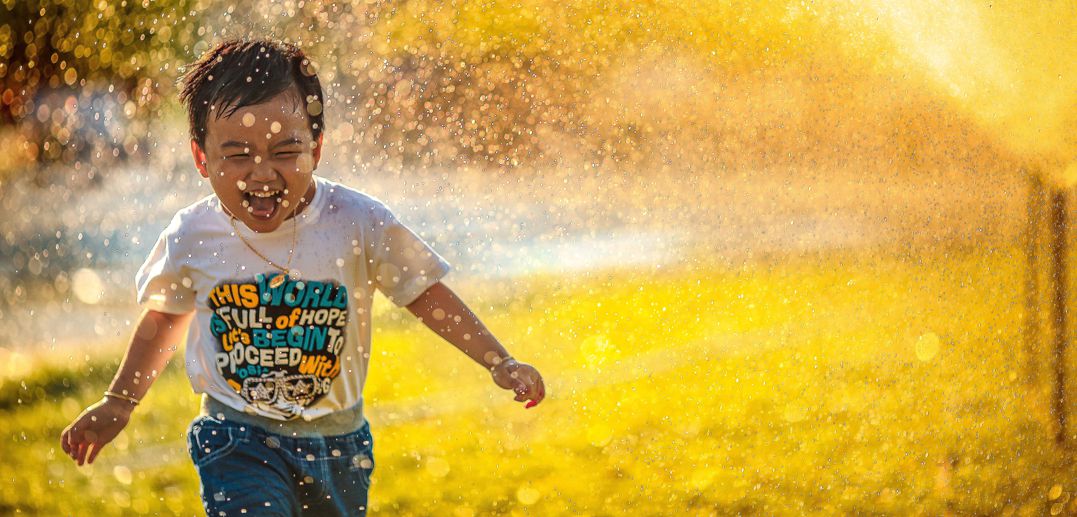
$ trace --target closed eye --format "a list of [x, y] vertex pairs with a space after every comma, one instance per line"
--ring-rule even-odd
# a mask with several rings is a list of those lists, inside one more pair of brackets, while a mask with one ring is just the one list
[[224, 158], [229, 159], [236, 159], [247, 158], [251, 155], [247, 154], [237, 154], [233, 155], [228, 155]]
[[276, 153], [276, 156], [281, 157], [289, 157], [296, 156], [301, 153], [294, 151], [284, 151], [286, 152], [282, 152]]

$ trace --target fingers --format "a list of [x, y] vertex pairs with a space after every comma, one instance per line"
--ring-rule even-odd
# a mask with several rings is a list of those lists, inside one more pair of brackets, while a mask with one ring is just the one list
[[84, 463], [89, 444], [86, 442], [79, 442], [77, 452], [76, 458], [78, 466], [82, 466]]
[[92, 464], [102, 448], [104, 444], [98, 443], [88, 436], [76, 440], [70, 437], [75, 433], [69, 432], [65, 432], [62, 441], [62, 447], [67, 455], [77, 462], [79, 466], [86, 464]]
[[544, 384], [541, 377], [536, 375], [535, 383], [535, 387], [537, 392], [537, 397], [532, 397], [532, 399], [525, 407], [526, 410], [537, 405], [545, 398], [545, 389]]
[[93, 448], [92, 452], [87, 459], [87, 463], [92, 464], [94, 460], [97, 456], [103, 446], [102, 444], [92, 443]]
[[537, 405], [545, 398], [545, 390], [541, 383], [536, 387], [537, 395], [531, 398], [531, 399], [525, 407], [526, 410]]
[[66, 429], [62, 432], [60, 443], [61, 443], [61, 447], [64, 452], [70, 456], [70, 446], [68, 442], [69, 431]]
[[517, 394], [514, 398], [515, 401], [521, 402], [528, 399], [529, 390], [525, 384], [521, 383], [513, 390]]
[[545, 398], [545, 387], [543, 382], [541, 376], [534, 368], [527, 365], [515, 364], [508, 365], [511, 388], [515, 393], [514, 400], [520, 402], [529, 401], [524, 408], [530, 408], [535, 406]]
[[65, 453], [74, 460], [78, 461], [78, 453], [79, 445], [83, 440], [82, 434], [76, 427], [71, 427], [64, 432], [62, 443]]
[[535, 406], [545, 398], [545, 389], [540, 375], [535, 370], [530, 370], [523, 377], [524, 391], [517, 390], [518, 395], [516, 401], [530, 400], [525, 406], [525, 410]]

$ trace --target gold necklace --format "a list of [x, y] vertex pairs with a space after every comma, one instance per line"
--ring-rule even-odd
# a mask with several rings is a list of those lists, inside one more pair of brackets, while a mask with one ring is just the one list
[[255, 249], [240, 233], [235, 223], [236, 217], [230, 214], [230, 221], [235, 233], [244, 243], [249, 249], [272, 266], [280, 270], [284, 273], [275, 276], [269, 281], [269, 286], [273, 288], [277, 288], [293, 275], [294, 271], [290, 269], [290, 265], [296, 244], [296, 229], [297, 225], [295, 213], [292, 217], [293, 222], [292, 245], [290, 250], [287, 264], [283, 267], [277, 264]]

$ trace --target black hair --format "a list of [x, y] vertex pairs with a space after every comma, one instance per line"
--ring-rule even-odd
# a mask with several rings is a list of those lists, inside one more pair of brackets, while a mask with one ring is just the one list
[[[314, 140], [318, 139], [324, 127], [323, 107], [324, 99], [322, 89], [313, 64], [296, 45], [265, 39], [230, 39], [221, 43], [186, 67], [180, 79], [180, 97], [186, 106], [192, 138], [204, 149], [208, 116], [211, 108], [216, 111], [215, 117], [229, 116], [241, 107], [260, 104], [292, 87], [296, 87], [303, 103]], [[319, 104], [311, 107], [316, 100]]]

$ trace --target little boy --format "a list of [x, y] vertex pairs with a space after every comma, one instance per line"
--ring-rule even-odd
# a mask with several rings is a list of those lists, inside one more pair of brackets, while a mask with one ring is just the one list
[[314, 174], [322, 151], [324, 94], [314, 69], [298, 47], [277, 42], [231, 40], [206, 53], [184, 73], [181, 96], [188, 110], [195, 164], [215, 193], [179, 211], [162, 233], [136, 277], [138, 301], [144, 308], [124, 360], [104, 397], [81, 414], [62, 432], [62, 448], [81, 465], [89, 461], [127, 425], [132, 411], [167, 364], [187, 328], [186, 372], [196, 393], [202, 393], [202, 410], [187, 428], [188, 449], [200, 477], [202, 500], [208, 515], [365, 515], [373, 461], [373, 438], [363, 410], [363, 390], [370, 356], [372, 300], [375, 288], [491, 372], [494, 382], [532, 407], [546, 396], [541, 376], [532, 366], [515, 361], [460, 299], [440, 281], [451, 266], [405, 225], [378, 199]]

